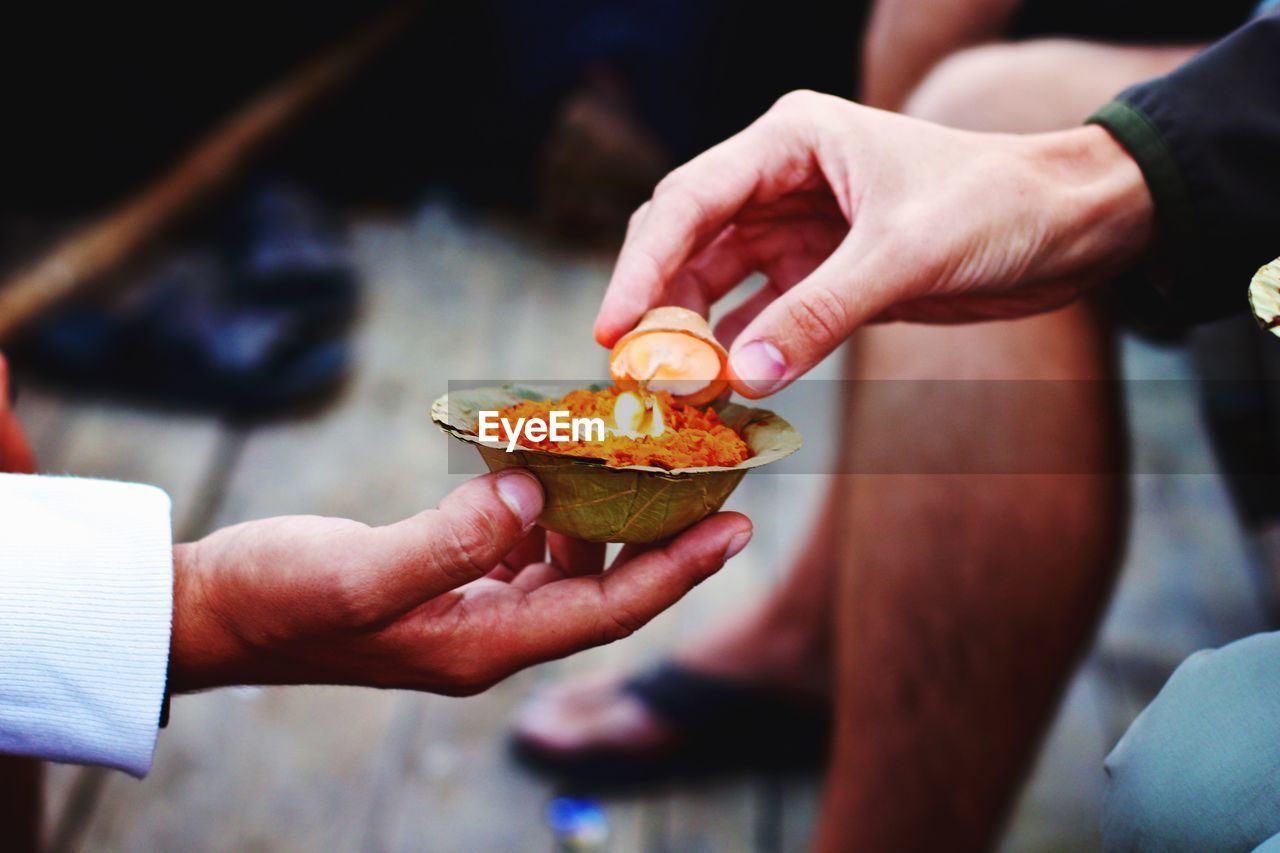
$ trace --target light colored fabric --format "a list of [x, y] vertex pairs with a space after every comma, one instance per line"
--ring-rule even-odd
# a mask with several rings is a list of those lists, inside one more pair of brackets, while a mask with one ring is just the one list
[[1213, 651], [1197, 652], [1182, 663], [1150, 705], [1140, 714], [1106, 760], [1108, 788], [1103, 817], [1103, 844], [1108, 851], [1250, 851], [1280, 832], [1280, 632], [1251, 636]]
[[172, 549], [169, 496], [150, 486], [64, 477], [0, 474], [0, 751], [72, 762], [104, 764], [141, 777], [150, 769], [167, 672], [172, 608]]

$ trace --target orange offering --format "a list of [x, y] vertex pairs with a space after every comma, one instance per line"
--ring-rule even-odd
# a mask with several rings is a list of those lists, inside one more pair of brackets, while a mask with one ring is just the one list
[[573, 418], [601, 418], [607, 427], [604, 440], [530, 441], [524, 434], [518, 437], [521, 446], [568, 455], [601, 459], [610, 467], [651, 466], [670, 470], [709, 466], [732, 467], [752, 456], [739, 433], [722, 424], [715, 410], [703, 410], [677, 400], [670, 392], [660, 391], [647, 395], [615, 388], [596, 391], [584, 389], [572, 391], [559, 400], [523, 401], [501, 410], [503, 441], [511, 439], [506, 423], [516, 423], [520, 418], [549, 420], [552, 410], [567, 411]]
[[616, 343], [610, 354], [610, 372], [615, 382], [625, 390], [667, 391], [678, 401], [696, 406], [707, 404], [716, 399], [727, 387], [727, 352], [715, 338], [704, 317], [683, 307], [666, 306], [649, 310], [635, 328]]
[[648, 311], [635, 328], [617, 341], [609, 358], [614, 387], [570, 390], [510, 385], [454, 390], [432, 403], [431, 418], [450, 436], [474, 447], [491, 472], [526, 469], [542, 483], [545, 498], [538, 524], [550, 531], [592, 542], [648, 543], [667, 539], [719, 510], [748, 471], [777, 461], [799, 449], [802, 441], [793, 427], [772, 411], [719, 401], [728, 387], [728, 356], [700, 314], [670, 305]]
[[519, 468], [531, 472], [543, 485], [545, 501], [538, 523], [546, 529], [585, 541], [643, 543], [664, 540], [717, 511], [749, 471], [779, 460], [800, 448], [801, 438], [787, 421], [770, 411], [726, 403], [709, 411], [675, 399], [669, 392], [650, 393], [616, 388], [561, 391], [509, 385], [454, 390], [432, 403], [431, 418], [447, 435], [474, 447], [491, 472]]

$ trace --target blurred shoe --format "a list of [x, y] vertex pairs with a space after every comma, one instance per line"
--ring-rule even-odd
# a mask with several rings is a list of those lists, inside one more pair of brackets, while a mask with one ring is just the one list
[[210, 254], [190, 254], [166, 264], [130, 298], [112, 306], [81, 305], [56, 314], [31, 331], [13, 354], [15, 362], [45, 377], [93, 390], [165, 403], [216, 409], [243, 415], [262, 415], [314, 401], [339, 386], [350, 361], [345, 343], [318, 334], [307, 312], [284, 306], [259, 305], [227, 299], [229, 287], [224, 265]]
[[17, 362], [39, 374], [91, 390], [166, 403], [246, 414], [270, 414], [320, 399], [339, 385], [349, 365], [348, 349], [340, 337], [358, 311], [358, 281], [342, 228], [324, 208], [297, 189], [271, 184], [250, 194], [229, 218], [217, 248], [187, 250], [160, 267], [125, 296], [108, 304], [82, 304], [59, 312], [30, 331], [14, 354]]
[[528, 701], [518, 712], [511, 735], [514, 753], [525, 766], [572, 784], [602, 787], [648, 785], [675, 778], [701, 777], [735, 771], [805, 769], [820, 767], [829, 741], [830, 720], [827, 705], [780, 694], [765, 688], [704, 674], [667, 661], [646, 673], [628, 678], [598, 674], [560, 684]]
[[317, 331], [339, 331], [354, 318], [358, 305], [357, 277], [344, 230], [328, 210], [299, 189], [282, 185], [268, 185], [252, 193], [231, 221], [227, 253], [231, 270], [230, 298], [246, 304], [277, 307], [302, 312]]

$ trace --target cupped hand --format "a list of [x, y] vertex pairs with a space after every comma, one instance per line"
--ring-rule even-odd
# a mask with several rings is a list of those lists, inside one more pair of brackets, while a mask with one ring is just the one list
[[1058, 133], [1021, 136], [960, 131], [813, 92], [791, 93], [747, 129], [672, 172], [633, 217], [595, 326], [597, 341], [611, 347], [650, 307], [675, 303], [703, 312], [754, 272], [764, 273], [768, 283], [722, 319], [716, 335], [731, 344], [730, 371], [735, 389], [750, 398], [770, 394], [806, 372], [865, 322], [892, 320], [939, 323], [1011, 318], [1060, 307], [1142, 255], [1152, 237], [1153, 204], [1137, 165], [1104, 129], [1091, 126]]
[[175, 591], [170, 683], [175, 692], [232, 684], [331, 683], [414, 689], [453, 695], [474, 694], [522, 667], [628, 636], [715, 571], [746, 544], [752, 532], [749, 520], [736, 513], [715, 514], [667, 543], [647, 548], [626, 547], [605, 571], [604, 546], [567, 539], [532, 526], [542, 507], [542, 489], [531, 475], [515, 470], [474, 479], [449, 494], [437, 508], [385, 527], [369, 527], [354, 521], [316, 517], [281, 517], [237, 525], [175, 550]]

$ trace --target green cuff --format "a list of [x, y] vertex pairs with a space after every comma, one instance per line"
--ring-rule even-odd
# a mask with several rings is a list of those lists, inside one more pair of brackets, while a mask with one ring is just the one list
[[1161, 233], [1161, 243], [1175, 251], [1195, 245], [1196, 229], [1191, 198], [1171, 148], [1158, 127], [1145, 113], [1127, 102], [1117, 99], [1105, 104], [1087, 120], [1104, 128], [1128, 151], [1138, 164], [1153, 197]]
[[1089, 118], [1087, 122], [1101, 125], [1124, 147], [1137, 163], [1153, 197], [1159, 232], [1156, 246], [1143, 265], [1117, 276], [1111, 288], [1119, 315], [1132, 325], [1158, 333], [1167, 333], [1184, 328], [1194, 318], [1194, 307], [1185, 304], [1187, 295], [1179, 292], [1178, 282], [1195, 263], [1196, 229], [1191, 199], [1171, 148], [1155, 123], [1141, 110], [1117, 98], [1106, 104]]

